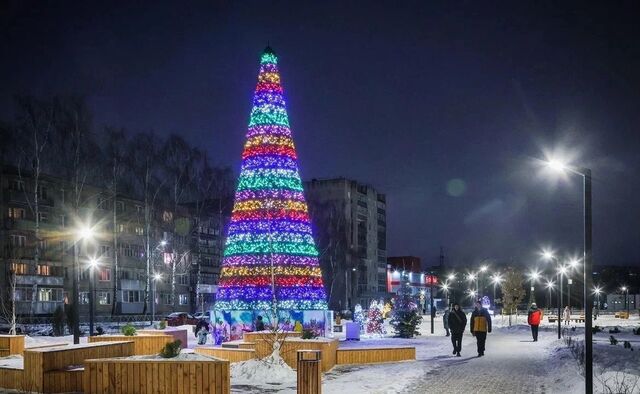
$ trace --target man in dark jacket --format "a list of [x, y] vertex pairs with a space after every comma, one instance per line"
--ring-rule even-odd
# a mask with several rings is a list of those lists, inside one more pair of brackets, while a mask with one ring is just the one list
[[475, 305], [475, 309], [472, 313], [470, 321], [470, 328], [472, 335], [476, 337], [477, 345], [478, 357], [484, 356], [486, 338], [488, 333], [492, 332], [491, 318], [487, 310], [483, 308], [480, 300], [478, 300]]
[[451, 332], [451, 339], [453, 346], [453, 354], [460, 358], [460, 354], [462, 343], [462, 338], [464, 331], [466, 327], [467, 319], [465, 313], [461, 309], [459, 303], [454, 303], [451, 311], [448, 316], [448, 325]]

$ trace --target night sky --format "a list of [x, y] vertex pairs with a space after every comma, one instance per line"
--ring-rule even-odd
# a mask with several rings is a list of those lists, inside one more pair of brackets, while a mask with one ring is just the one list
[[370, 184], [388, 196], [388, 255], [419, 255], [427, 264], [436, 263], [441, 244], [450, 264], [474, 263], [486, 258], [533, 265], [541, 246], [553, 246], [561, 254], [576, 254], [582, 250], [582, 185], [579, 176], [560, 178], [544, 170], [537, 160], [549, 152], [567, 155], [573, 164], [592, 168], [594, 180], [594, 263], [640, 265], [640, 31], [638, 2], [602, 2], [597, 6], [565, 2], [537, 2], [533, 5], [468, 1], [418, 2], [300, 2], [234, 1], [198, 6], [185, 2], [122, 5], [18, 1], [1, 7], [0, 118], [13, 118], [13, 94], [80, 94], [86, 96], [93, 111], [96, 131], [106, 125], [123, 126], [131, 132], [153, 130], [160, 134], [178, 133], [207, 151], [214, 164], [231, 166], [237, 174], [261, 52], [268, 41], [278, 54], [303, 179], [345, 176]]

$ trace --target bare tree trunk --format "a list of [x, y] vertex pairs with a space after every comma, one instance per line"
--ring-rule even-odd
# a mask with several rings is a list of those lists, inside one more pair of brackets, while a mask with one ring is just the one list
[[117, 218], [117, 185], [118, 169], [117, 160], [114, 156], [114, 160], [112, 170], [112, 196], [113, 200], [112, 202], [113, 224], [113, 273], [114, 271], [113, 280], [113, 298], [111, 314], [113, 317], [116, 313], [118, 298], [118, 282], [120, 277], [119, 273], [118, 248], [118, 231], [117, 227], [118, 223]]

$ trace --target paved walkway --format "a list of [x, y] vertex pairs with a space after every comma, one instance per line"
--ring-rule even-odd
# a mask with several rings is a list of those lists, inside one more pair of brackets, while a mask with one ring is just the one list
[[547, 366], [548, 349], [543, 342], [532, 342], [531, 337], [526, 331], [512, 332], [497, 331], [488, 335], [485, 356], [480, 358], [477, 357], [475, 338], [466, 333], [463, 342], [462, 357], [444, 356], [437, 356], [431, 359], [437, 362], [437, 367], [425, 373], [424, 377], [404, 391], [407, 393], [436, 393], [440, 394], [473, 393], [553, 393], [562, 392], [562, 381], [554, 382], [553, 373]]

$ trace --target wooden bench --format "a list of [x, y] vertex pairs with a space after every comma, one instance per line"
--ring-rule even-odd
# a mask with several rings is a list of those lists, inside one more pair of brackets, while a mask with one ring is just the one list
[[381, 347], [375, 348], [363, 347], [345, 348], [337, 350], [337, 364], [366, 364], [416, 360], [416, 351], [415, 347], [407, 347]]
[[0, 357], [5, 357], [11, 355], [15, 355], [22, 354], [24, 350], [24, 335], [0, 335]]
[[22, 391], [31, 391], [49, 393], [78, 392], [82, 390], [82, 377], [84, 361], [88, 359], [129, 356], [133, 354], [134, 346], [133, 342], [105, 342], [98, 343], [38, 348], [24, 351], [24, 363], [22, 383]]
[[132, 336], [116, 335], [104, 335], [100, 336], [92, 336], [88, 338], [89, 343], [121, 341], [130, 341], [134, 343], [134, 355], [151, 355], [160, 353], [161, 349], [168, 343], [174, 340], [172, 336], [168, 335], [136, 335]]

